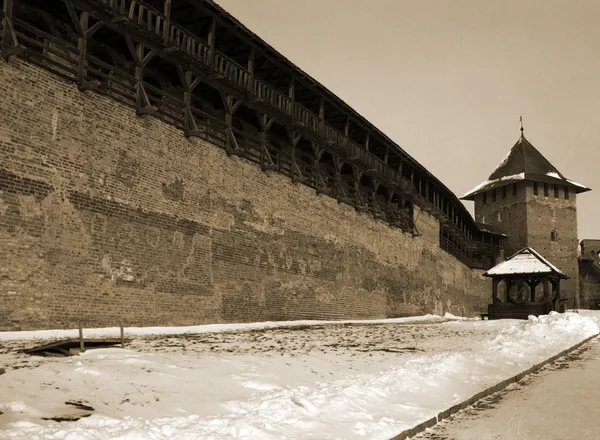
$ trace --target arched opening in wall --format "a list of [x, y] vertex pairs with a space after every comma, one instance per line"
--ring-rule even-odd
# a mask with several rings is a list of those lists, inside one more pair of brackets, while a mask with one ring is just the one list
[[553, 230], [550, 234], [550, 238], [552, 242], [557, 242], [558, 240], [558, 235], [557, 231]]

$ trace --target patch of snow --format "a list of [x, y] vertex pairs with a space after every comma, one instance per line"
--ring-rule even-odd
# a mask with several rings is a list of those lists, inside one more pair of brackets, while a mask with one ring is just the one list
[[466, 193], [463, 197], [467, 197], [467, 196], [476, 192], [486, 187], [496, 183], [505, 181], [522, 180], [525, 178], [525, 172], [517, 174], [512, 175], [504, 176], [500, 178], [491, 180], [487, 180]]
[[535, 273], [550, 273], [553, 271], [562, 274], [564, 273], [533, 249], [528, 247], [519, 252], [507, 260], [500, 263], [491, 269], [487, 271], [487, 274], [492, 275], [514, 274]]
[[[0, 420], [0, 438], [21, 439], [121, 439], [160, 440], [209, 439], [213, 440], [338, 439], [387, 439], [436, 415], [441, 411], [599, 332], [595, 312], [552, 314], [524, 321], [508, 320], [486, 321], [467, 319], [448, 314], [447, 318], [400, 325], [389, 324], [385, 326], [356, 325], [289, 330], [285, 328], [235, 334], [205, 333], [194, 338], [184, 335], [158, 338], [135, 341], [140, 351], [116, 348], [86, 351], [76, 362], [63, 358], [38, 358], [34, 367], [9, 369], [0, 382], [0, 408], [13, 407], [24, 411], [4, 414]], [[262, 347], [268, 344], [274, 347], [305, 339], [308, 334], [316, 342], [317, 352], [297, 353], [273, 350], [269, 353], [210, 354], [217, 345], [239, 346], [250, 336]], [[72, 399], [83, 399], [96, 409], [92, 415], [74, 422], [62, 423], [41, 420], [41, 416], [57, 416], [60, 405]], [[383, 332], [389, 332], [388, 347], [414, 346], [415, 350], [381, 352], [367, 350]], [[77, 369], [102, 373], [98, 375], [73, 374]], [[325, 353], [329, 341], [339, 341]], [[24, 359], [15, 355], [15, 365]]]
[[564, 179], [558, 173], [550, 171], [551, 172], [547, 172], [546, 175], [559, 179]]
[[567, 182], [578, 187], [582, 188], [587, 189], [587, 187], [578, 183], [574, 182], [570, 180], [566, 179]]

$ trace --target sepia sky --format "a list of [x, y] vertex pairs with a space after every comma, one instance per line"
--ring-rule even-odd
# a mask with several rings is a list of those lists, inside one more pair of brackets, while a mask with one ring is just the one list
[[[401, 146], [459, 196], [486, 179], [519, 137], [519, 115], [523, 116], [526, 138], [568, 178], [593, 188], [578, 197], [579, 238], [600, 238], [600, 132], [600, 0], [590, 0], [217, 0], [220, 5], [292, 61], [339, 96]], [[464, 202], [471, 212], [473, 202]]]

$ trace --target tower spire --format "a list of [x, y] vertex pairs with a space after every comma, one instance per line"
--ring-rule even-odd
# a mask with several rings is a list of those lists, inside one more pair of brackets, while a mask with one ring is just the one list
[[521, 115], [519, 119], [520, 125], [520, 127], [521, 137], [525, 137], [524, 136], [523, 119]]

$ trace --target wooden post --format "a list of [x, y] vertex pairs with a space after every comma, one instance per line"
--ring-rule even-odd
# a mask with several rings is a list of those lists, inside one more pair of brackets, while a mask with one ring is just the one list
[[506, 278], [505, 280], [504, 278], [505, 284], [505, 296], [506, 296], [505, 300], [507, 303], [511, 301], [509, 301], [510, 295], [510, 289], [512, 285], [512, 281], [511, 280]]
[[496, 304], [498, 301], [498, 295], [497, 297], [498, 289], [498, 285], [501, 281], [501, 280], [496, 278], [492, 278], [492, 299], [494, 304]]
[[81, 322], [79, 322], [79, 336], [80, 348], [80, 352], [85, 352], [83, 336], [83, 330]]
[[248, 92], [252, 93], [254, 86], [254, 78], [255, 56], [255, 52], [254, 45], [252, 45], [251, 50], [248, 56], [247, 65], [247, 69], [249, 73], [247, 88]]
[[322, 97], [320, 98], [319, 111], [319, 127], [320, 131], [324, 134], [325, 130], [325, 107], [324, 98]]
[[167, 48], [170, 46], [169, 41], [170, 35], [171, 13], [171, 6], [172, 0], [164, 0], [164, 9], [165, 21], [163, 25], [164, 26], [163, 31], [163, 36], [164, 44]]
[[120, 323], [120, 333], [121, 345], [123, 349], [125, 347], [124, 342], [124, 328], [122, 320]]
[[542, 280], [543, 286], [543, 297], [546, 302], [549, 298], [549, 281], [548, 277], [546, 277]]
[[215, 41], [216, 24], [217, 20], [216, 16], [213, 16], [207, 40], [209, 48], [208, 63], [211, 69], [215, 68], [214, 67]]
[[0, 52], [7, 61], [11, 54], [15, 54], [15, 51], [18, 47], [17, 36], [12, 23], [14, 0], [4, 0], [2, 14], [2, 43], [0, 46]]
[[78, 80], [79, 84], [83, 84], [85, 80], [86, 74], [86, 70], [87, 48], [88, 36], [87, 36], [89, 25], [89, 12], [82, 12], [80, 19], [80, 33], [78, 41], [78, 48], [79, 52], [78, 61]]

